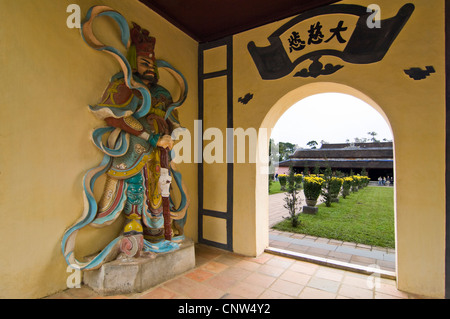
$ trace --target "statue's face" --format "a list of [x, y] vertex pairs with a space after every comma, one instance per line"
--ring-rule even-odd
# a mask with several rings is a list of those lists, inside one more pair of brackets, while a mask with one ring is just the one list
[[137, 56], [137, 71], [142, 79], [145, 80], [149, 81], [152, 83], [156, 83], [157, 80], [156, 71], [155, 59], [153, 54], [152, 54], [148, 56]]

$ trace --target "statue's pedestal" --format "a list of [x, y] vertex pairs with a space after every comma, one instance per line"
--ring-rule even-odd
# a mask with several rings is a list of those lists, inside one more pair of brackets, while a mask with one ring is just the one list
[[116, 260], [106, 263], [96, 270], [86, 271], [83, 274], [83, 282], [101, 295], [109, 295], [142, 292], [174, 277], [195, 267], [195, 255], [194, 242], [189, 239], [185, 239], [180, 245], [179, 249], [172, 252], [156, 254], [155, 258], [147, 257], [142, 257], [127, 261]]
[[307, 214], [317, 214], [318, 210], [318, 207], [312, 206], [303, 206], [303, 208], [302, 213]]

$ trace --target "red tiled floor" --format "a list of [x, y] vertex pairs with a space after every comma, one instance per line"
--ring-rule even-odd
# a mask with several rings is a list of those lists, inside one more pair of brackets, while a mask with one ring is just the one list
[[256, 257], [244, 257], [244, 259], [248, 260], [252, 260], [250, 261], [258, 263], [263, 264], [267, 262], [267, 261], [274, 257], [275, 256], [267, 253], [262, 253], [260, 256]]
[[316, 277], [332, 280], [340, 282], [343, 279], [344, 275], [345, 272], [341, 270], [321, 268], [315, 274]]
[[188, 295], [195, 285], [199, 285], [200, 284], [184, 276], [180, 276], [182, 277], [177, 277], [163, 284], [162, 287], [171, 291], [173, 291], [186, 296]]
[[259, 273], [253, 273], [243, 280], [248, 283], [266, 288], [267, 288], [277, 279], [271, 276]]
[[208, 263], [204, 264], [201, 268], [214, 273], [219, 273], [228, 268], [230, 266], [214, 261], [209, 261]]
[[266, 262], [266, 265], [269, 265], [277, 267], [286, 269], [291, 266], [294, 262], [294, 261], [295, 260], [282, 257], [276, 256]]
[[200, 269], [202, 268], [198, 268], [191, 271], [185, 275], [187, 277], [193, 280], [200, 282], [204, 281], [213, 276], [215, 274], [206, 270]]
[[285, 270], [284, 268], [279, 267], [266, 264], [265, 264], [256, 270], [260, 273], [275, 277], [277, 277], [281, 275]]
[[374, 295], [374, 294], [373, 290], [367, 288], [363, 288], [351, 286], [343, 284], [340, 288], [339, 291], [339, 295], [340, 295], [354, 299], [373, 299]]
[[308, 282], [307, 286], [313, 288], [314, 288], [332, 293], [337, 293], [339, 289], [340, 285], [340, 283], [335, 281], [322, 278], [318, 277], [314, 277]]
[[397, 290], [395, 280], [375, 277], [327, 267], [304, 261], [295, 260], [290, 258], [264, 253], [255, 258], [242, 256], [202, 245], [196, 245], [197, 266], [191, 270], [144, 292], [134, 294], [103, 297], [98, 295], [89, 288], [83, 286], [80, 290], [72, 289], [48, 297], [48, 298], [89, 299], [95, 298], [164, 299], [210, 299], [229, 298], [234, 299], [245, 298], [258, 299], [256, 298], [274, 299], [279, 298], [320, 299], [337, 298], [341, 299], [356, 298], [418, 298]]
[[270, 290], [294, 297], [297, 297], [304, 288], [304, 285], [302, 285], [289, 281], [287, 281], [282, 279], [278, 279], [270, 286]]
[[219, 274], [207, 280], [205, 283], [206, 284], [212, 287], [225, 291], [227, 291], [232, 287], [239, 281], [236, 279], [223, 274]]
[[291, 270], [287, 270], [278, 278], [282, 279], [296, 283], [303, 285], [306, 285], [307, 283], [311, 278], [311, 276], [309, 275], [298, 272], [296, 272]]
[[336, 298], [336, 294], [322, 290], [314, 288], [309, 287], [305, 287], [302, 291], [299, 296], [300, 299], [334, 299]]
[[171, 299], [177, 296], [177, 294], [176, 293], [162, 287], [158, 287], [154, 289], [149, 291], [149, 292], [139, 296], [139, 299]]
[[235, 264], [236, 268], [237, 267], [245, 269], [250, 271], [254, 271], [261, 267], [262, 266], [258, 263], [257, 263], [250, 261], [246, 260], [242, 260]]
[[261, 299], [294, 299], [294, 297], [280, 293], [276, 291], [270, 290], [266, 290], [266, 291], [258, 297]]
[[310, 275], [314, 274], [319, 267], [319, 266], [315, 264], [309, 263], [302, 261], [295, 261], [291, 266], [289, 269], [293, 271], [294, 271], [307, 274]]
[[230, 293], [241, 296], [245, 298], [251, 299], [255, 299], [264, 292], [265, 288], [260, 286], [251, 284], [246, 282], [238, 282], [238, 283], [229, 289]]

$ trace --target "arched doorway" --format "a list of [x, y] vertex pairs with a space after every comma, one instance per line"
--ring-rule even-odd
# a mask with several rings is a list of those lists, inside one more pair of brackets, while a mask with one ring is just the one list
[[[297, 102], [312, 96], [323, 93], [343, 93], [354, 97], [365, 102], [378, 112], [387, 124], [392, 132], [388, 118], [380, 106], [368, 96], [357, 90], [348, 86], [329, 82], [323, 82], [319, 83], [313, 83], [298, 88], [290, 92], [277, 101], [268, 112], [262, 123], [261, 127], [269, 130], [273, 128], [282, 115]], [[270, 211], [268, 206], [266, 211], [264, 207], [268, 202], [267, 188], [264, 192], [260, 189], [265, 187], [259, 186], [259, 190], [256, 186], [256, 202], [260, 207], [257, 212], [262, 210], [266, 212]], [[262, 174], [257, 174], [257, 184], [262, 185], [269, 185]], [[394, 217], [396, 220], [395, 187], [395, 182], [394, 185]], [[257, 170], [262, 171], [260, 165], [264, 166], [263, 162], [257, 164]], [[395, 153], [394, 155], [394, 172], [395, 170]], [[269, 246], [268, 240], [265, 245]], [[396, 259], [392, 262], [396, 262], [397, 258]]]

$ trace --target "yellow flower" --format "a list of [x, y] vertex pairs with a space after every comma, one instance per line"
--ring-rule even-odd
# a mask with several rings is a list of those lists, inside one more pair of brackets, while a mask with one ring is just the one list
[[307, 175], [304, 179], [305, 182], [308, 183], [315, 183], [320, 185], [326, 181], [320, 177], [308, 176]]

